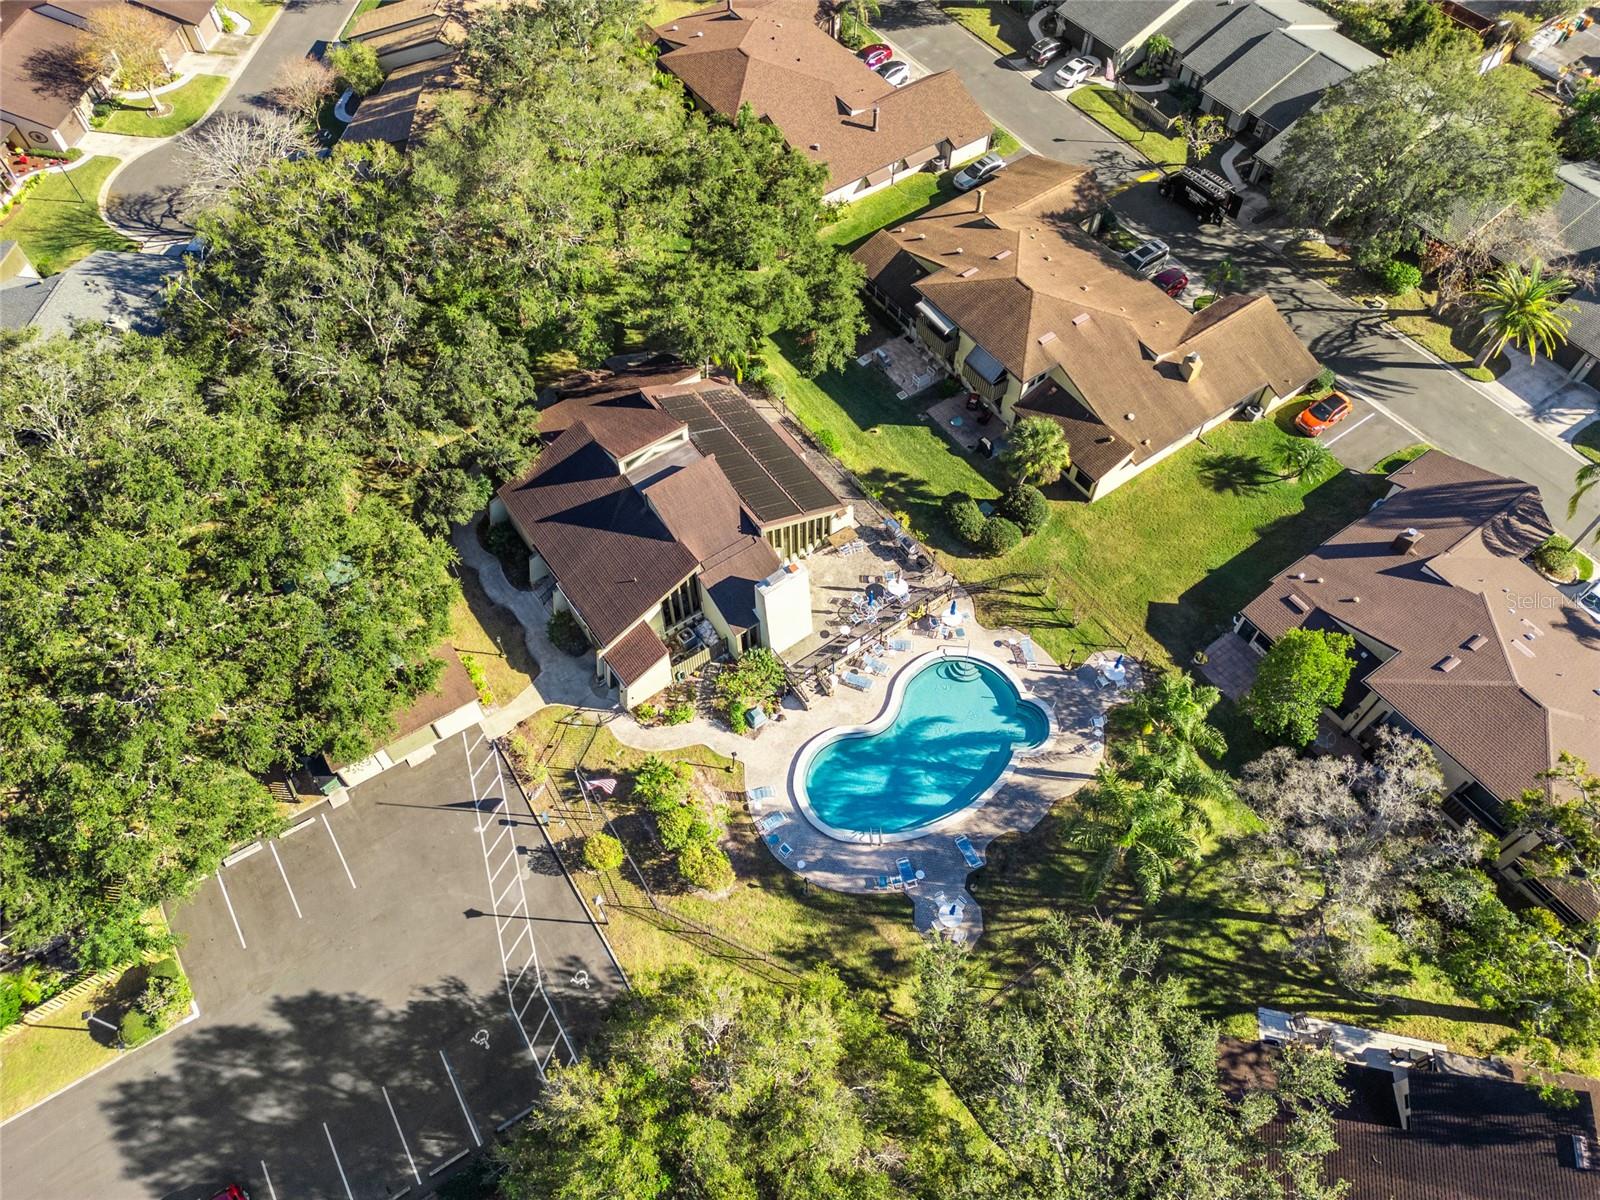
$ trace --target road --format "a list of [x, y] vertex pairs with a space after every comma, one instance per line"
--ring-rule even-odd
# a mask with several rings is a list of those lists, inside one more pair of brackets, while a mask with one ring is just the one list
[[1034, 85], [1035, 70], [1022, 60], [1004, 58], [924, 2], [886, 4], [877, 25], [897, 47], [929, 71], [956, 69], [981, 107], [1035, 152], [1062, 160], [1093, 165], [1109, 188], [1122, 187], [1113, 204], [1126, 224], [1164, 239], [1184, 266], [1204, 274], [1229, 257], [1242, 269], [1247, 289], [1267, 292], [1316, 356], [1365, 399], [1350, 421], [1372, 415], [1366, 426], [1331, 446], [1351, 467], [1364, 468], [1388, 451], [1421, 440], [1488, 469], [1537, 484], [1555, 525], [1574, 535], [1600, 514], [1600, 496], [1593, 496], [1571, 520], [1566, 515], [1575, 472], [1584, 462], [1573, 450], [1524, 423], [1464, 377], [1392, 333], [1380, 318], [1297, 273], [1265, 236], [1233, 225], [1199, 227], [1189, 212], [1158, 197], [1151, 163], [1055, 94]]
[[[539, 1087], [540, 1062], [570, 1057], [624, 981], [514, 788], [503, 812], [501, 765], [474, 728], [416, 768], [400, 766], [355, 789], [349, 805], [311, 809], [308, 821], [213, 876], [172, 915], [201, 1016], [0, 1128], [0, 1197], [204, 1200], [229, 1183], [241, 1183], [254, 1199], [386, 1200], [409, 1188], [418, 1197], [529, 1107]], [[531, 985], [542, 973], [552, 1005]]]
[[[140, 241], [185, 239], [192, 231], [191, 211], [182, 194], [184, 184], [183, 137], [172, 139], [127, 164], [112, 180], [104, 208], [114, 224]], [[194, 129], [198, 130], [223, 113], [253, 115], [263, 112], [282, 63], [312, 52], [337, 37], [355, 6], [355, 0], [289, 0], [217, 109]]]

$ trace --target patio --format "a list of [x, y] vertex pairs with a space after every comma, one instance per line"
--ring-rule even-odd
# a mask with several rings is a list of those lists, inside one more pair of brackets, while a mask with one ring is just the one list
[[903, 335], [896, 334], [887, 337], [857, 358], [858, 365], [865, 367], [875, 366], [884, 371], [895, 385], [899, 398], [904, 399], [929, 387], [945, 375], [944, 367], [926, 350]]
[[[980, 441], [986, 438], [990, 441], [994, 452], [998, 453], [1004, 442], [1005, 424], [985, 408], [972, 408], [965, 392], [958, 393], [937, 401], [926, 410], [926, 416], [949, 438], [963, 449], [975, 453], [981, 453]], [[984, 424], [983, 418], [987, 412], [989, 420]]]

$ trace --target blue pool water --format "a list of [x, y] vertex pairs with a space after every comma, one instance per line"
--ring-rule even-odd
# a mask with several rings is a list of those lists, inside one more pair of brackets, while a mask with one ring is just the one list
[[991, 666], [966, 658], [930, 662], [908, 681], [891, 725], [876, 734], [846, 734], [823, 746], [810, 763], [805, 780], [810, 804], [819, 819], [839, 829], [900, 832], [931, 822], [971, 803], [1002, 775], [1016, 748], [1041, 744], [1050, 732], [1047, 716], [1037, 706], [1023, 701], [1009, 678]]

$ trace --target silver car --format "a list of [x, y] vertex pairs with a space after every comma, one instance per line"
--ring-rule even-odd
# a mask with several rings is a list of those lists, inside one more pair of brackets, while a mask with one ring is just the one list
[[1070, 60], [1058, 69], [1055, 76], [1057, 82], [1064, 87], [1074, 87], [1087, 81], [1101, 66], [1101, 59], [1090, 55], [1080, 55]]
[[1122, 257], [1125, 263], [1136, 272], [1142, 275], [1148, 274], [1166, 260], [1170, 254], [1170, 249], [1167, 244], [1159, 239], [1150, 239], [1137, 247], [1124, 253]]
[[897, 88], [903, 86], [910, 81], [911, 74], [909, 65], [901, 60], [891, 60], [876, 68], [876, 72], [890, 85]]
[[963, 168], [952, 178], [952, 183], [956, 190], [965, 192], [991, 178], [1005, 166], [1005, 159], [997, 153], [987, 153]]

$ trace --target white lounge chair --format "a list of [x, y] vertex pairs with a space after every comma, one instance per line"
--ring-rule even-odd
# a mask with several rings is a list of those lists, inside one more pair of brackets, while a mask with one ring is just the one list
[[756, 822], [756, 826], [760, 833], [764, 835], [772, 833], [776, 829], [789, 822], [790, 818], [788, 814], [780, 812], [775, 812], [762, 817]]
[[841, 682], [846, 686], [862, 692], [870, 690], [872, 686], [872, 679], [854, 672], [844, 672], [841, 676]]
[[774, 793], [774, 789], [770, 786], [761, 786], [754, 789], [749, 792], [749, 799], [756, 801], [763, 801], [772, 797]]

